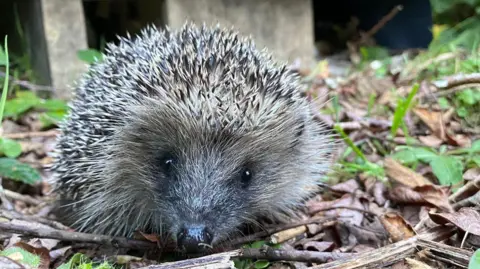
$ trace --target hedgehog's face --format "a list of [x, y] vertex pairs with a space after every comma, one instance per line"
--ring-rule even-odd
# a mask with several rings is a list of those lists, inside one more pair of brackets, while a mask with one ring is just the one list
[[179, 247], [189, 252], [201, 250], [202, 243], [208, 245], [227, 239], [239, 230], [240, 225], [254, 222], [260, 216], [271, 216], [298, 205], [315, 184], [310, 167], [315, 167], [316, 156], [308, 156], [309, 152], [305, 150], [305, 136], [312, 132], [312, 127], [293, 121], [296, 115], [292, 113], [292, 118], [282, 122], [281, 126], [266, 130], [215, 130], [201, 122], [190, 119], [183, 119], [170, 115], [164, 115], [164, 110], [157, 113], [149, 113], [143, 114], [144, 119], [133, 121], [130, 127], [125, 129], [130, 134], [122, 138], [127, 141], [122, 148], [135, 156], [125, 159], [136, 164], [124, 163], [120, 169], [131, 167], [128, 178], [135, 179], [136, 189], [144, 188], [143, 193], [151, 193], [155, 203], [150, 202], [140, 191], [139, 196], [150, 210], [157, 212], [155, 221], [168, 224], [169, 232], [176, 237]]

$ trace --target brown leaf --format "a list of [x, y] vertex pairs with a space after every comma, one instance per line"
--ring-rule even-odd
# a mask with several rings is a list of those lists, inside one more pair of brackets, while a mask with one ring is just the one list
[[423, 108], [418, 108], [418, 107], [413, 109], [413, 111], [430, 129], [437, 137], [444, 141], [446, 140], [445, 128], [443, 120], [443, 114], [440, 112], [433, 111]]
[[480, 236], [480, 213], [476, 210], [472, 208], [467, 207], [461, 208], [458, 212], [448, 213], [430, 213], [429, 216], [435, 223], [440, 224], [444, 224], [449, 222], [453, 224], [464, 231], [468, 232], [475, 235]]
[[433, 184], [425, 178], [414, 171], [403, 165], [391, 158], [386, 158], [384, 164], [387, 175], [398, 182], [410, 187], [413, 187]]
[[368, 178], [365, 182], [366, 190], [368, 193], [374, 197], [374, 201], [379, 205], [382, 206], [386, 203], [385, 193], [387, 189], [384, 183], [372, 178]]
[[35, 247], [23, 242], [19, 242], [14, 245], [14, 246], [19, 247], [29, 252], [38, 256], [39, 256], [40, 260], [40, 265], [36, 268], [41, 269], [48, 269], [50, 265], [51, 261], [50, 259], [49, 250], [44, 247], [38, 247], [40, 248]]
[[439, 146], [444, 142], [436, 136], [434, 135], [428, 135], [426, 136], [419, 136], [418, 139], [425, 145], [429, 147], [437, 147]]
[[475, 168], [468, 169], [463, 175], [463, 177], [464, 179], [469, 181], [472, 180], [476, 180], [480, 175], [480, 169], [479, 167], [475, 167]]
[[343, 207], [356, 208], [361, 210], [365, 210], [357, 195], [353, 196], [350, 194], [345, 194], [340, 198], [336, 200], [332, 201], [326, 201], [314, 203], [312, 202], [307, 206], [310, 214], [314, 214], [317, 212], [324, 212], [325, 216], [335, 217], [339, 217], [343, 219], [347, 222], [352, 223], [356, 225], [360, 225], [363, 219], [364, 215], [362, 212], [356, 210], [346, 209], [342, 208], [336, 209], [336, 207]]
[[360, 186], [356, 180], [354, 179], [350, 179], [350, 180], [337, 184], [331, 187], [331, 189], [332, 189], [339, 192], [347, 193], [351, 193], [360, 188]]
[[446, 137], [449, 144], [454, 146], [461, 147], [470, 147], [471, 145], [471, 140], [468, 136], [461, 134], [455, 134], [448, 132], [446, 132]]
[[390, 212], [385, 214], [380, 217], [381, 222], [389, 234], [393, 242], [397, 242], [415, 236], [415, 233], [412, 227], [403, 217], [398, 214], [393, 212]]
[[333, 242], [319, 241], [311, 241], [304, 244], [303, 245], [303, 249], [306, 250], [313, 250], [321, 252], [327, 251], [331, 251], [334, 249], [335, 245]]
[[410, 258], [405, 258], [406, 261], [409, 265], [411, 269], [433, 269], [432, 267], [427, 264], [420, 261], [415, 260]]
[[389, 192], [389, 196], [393, 201], [402, 203], [406, 203], [423, 204], [427, 203], [444, 211], [449, 212], [453, 211], [453, 210], [448, 200], [450, 189], [448, 186], [426, 185], [411, 189], [407, 187], [403, 186], [396, 186]]

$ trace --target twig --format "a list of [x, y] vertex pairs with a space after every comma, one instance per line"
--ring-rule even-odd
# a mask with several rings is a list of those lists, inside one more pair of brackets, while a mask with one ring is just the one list
[[14, 207], [11, 202], [7, 199], [5, 191], [7, 191], [3, 188], [2, 183], [2, 177], [0, 177], [0, 201], [2, 202], [2, 206], [7, 210], [9, 210], [9, 211], [14, 209]]
[[9, 198], [14, 200], [18, 200], [24, 202], [28, 204], [37, 206], [41, 204], [43, 202], [39, 200], [27, 195], [23, 195], [10, 190], [4, 189], [5, 196]]
[[36, 132], [29, 132], [19, 133], [3, 134], [3, 137], [11, 139], [21, 139], [37, 137], [51, 137], [55, 136], [59, 133], [58, 130], [48, 130], [50, 131]]
[[152, 265], [144, 267], [138, 268], [141, 269], [196, 269], [229, 269], [234, 268], [234, 264], [231, 258], [236, 257], [240, 254], [240, 250], [236, 250], [227, 252], [205, 256], [197, 258], [159, 264], [160, 265]]
[[325, 252], [311, 251], [289, 250], [277, 250], [270, 248], [266, 249], [255, 249], [249, 248], [247, 249], [243, 249], [239, 255], [239, 257], [243, 258], [260, 259], [265, 259], [271, 261], [295, 261], [302, 262], [325, 263], [331, 261], [339, 260], [356, 256], [356, 254], [352, 253]]
[[434, 82], [435, 86], [442, 89], [447, 89], [467, 84], [476, 84], [480, 83], [480, 73], [472, 73], [470, 74], [459, 74], [448, 77], [443, 79], [439, 81]]
[[21, 220], [35, 222], [42, 224], [47, 225], [55, 229], [63, 230], [68, 231], [72, 229], [56, 221], [50, 219], [46, 219], [41, 217], [28, 215], [24, 215], [12, 210], [12, 211], [3, 210], [1, 211], [0, 212], [0, 216], [2, 216], [10, 220], [16, 219]]
[[335, 218], [312, 218], [305, 221], [283, 225], [278, 227], [268, 229], [264, 231], [258, 232], [247, 236], [236, 238], [230, 241], [223, 243], [231, 246], [235, 246], [248, 243], [267, 236], [280, 232], [284, 230], [295, 228], [301, 226], [310, 224], [317, 223], [317, 224], [335, 220]]
[[419, 239], [432, 240], [442, 240], [453, 235], [456, 227], [435, 227], [431, 232], [415, 236], [410, 238], [372, 251], [360, 253], [360, 254], [353, 257], [312, 267], [312, 269], [343, 269], [366, 268], [382, 268], [382, 266], [387, 266], [407, 257], [415, 252], [415, 248]]
[[469, 260], [473, 253], [474, 252], [459, 248], [458, 248], [441, 243], [436, 242], [420, 238], [418, 241], [418, 246], [425, 248], [437, 256], [441, 256], [447, 259], [443, 260], [452, 264], [457, 265], [461, 264], [464, 268], [468, 267]]
[[360, 212], [374, 216], [377, 216], [377, 214], [373, 212], [366, 210], [358, 208], [345, 206], [338, 206], [336, 207], [331, 207], [314, 210], [315, 211], [309, 212], [309, 213], [313, 215], [318, 213], [321, 212], [327, 211], [340, 209], [344, 209], [356, 211]]
[[26, 236], [34, 236], [44, 238], [58, 239], [58, 240], [78, 242], [88, 242], [102, 245], [136, 249], [149, 249], [157, 247], [155, 243], [147, 241], [130, 239], [122, 237], [113, 237], [102, 235], [91, 234], [76, 232], [70, 232], [54, 229], [48, 229], [41, 227], [33, 227], [22, 225], [14, 224], [7, 222], [0, 222], [0, 230], [6, 232], [17, 233]]
[[[30, 82], [22, 80], [15, 79], [14, 77], [10, 76], [9, 77], [9, 83], [14, 86], [20, 86], [28, 89], [34, 91], [45, 91], [54, 92], [55, 90], [54, 88], [50, 86], [46, 86], [34, 84]], [[6, 73], [0, 71], [0, 77], [6, 77]]]
[[401, 5], [397, 5], [386, 15], [379, 21], [368, 31], [362, 36], [362, 41], [363, 41], [368, 38], [374, 36], [380, 29], [384, 27], [386, 23], [392, 19], [396, 14], [402, 10], [403, 10], [403, 6]]

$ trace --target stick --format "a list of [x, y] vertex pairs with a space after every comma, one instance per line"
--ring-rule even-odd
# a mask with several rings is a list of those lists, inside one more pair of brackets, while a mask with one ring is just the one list
[[[53, 87], [49, 86], [45, 86], [34, 84], [30, 82], [22, 80], [15, 79], [14, 77], [10, 76], [9, 77], [9, 82], [14, 86], [18, 85], [19, 86], [26, 88], [33, 91], [47, 91], [52, 92], [56, 90]], [[6, 77], [6, 73], [0, 71], [0, 76], [2, 77]]]
[[480, 83], [480, 73], [474, 73], [470, 74], [459, 74], [448, 77], [442, 80], [438, 81], [434, 83], [438, 88], [447, 89], [467, 84], [476, 84]]
[[455, 232], [455, 227], [435, 227], [431, 232], [411, 237], [407, 239], [372, 251], [361, 253], [353, 257], [324, 264], [312, 267], [312, 269], [343, 269], [366, 268], [382, 268], [382, 266], [387, 266], [407, 257], [415, 252], [415, 248], [419, 239], [432, 240], [441, 240], [449, 237]]
[[240, 258], [260, 259], [272, 261], [292, 261], [316, 263], [325, 263], [332, 260], [339, 260], [356, 256], [354, 253], [348, 253], [326, 252], [311, 251], [289, 250], [277, 250], [270, 248], [266, 250], [258, 249], [243, 249], [239, 256]]
[[9, 198], [14, 200], [18, 200], [26, 203], [29, 204], [37, 206], [41, 204], [43, 202], [39, 200], [27, 195], [23, 195], [12, 191], [10, 190], [4, 189], [5, 196]]
[[7, 222], [0, 222], [0, 231], [7, 232], [16, 233], [27, 236], [31, 236], [77, 242], [87, 242], [110, 246], [137, 249], [148, 249], [157, 247], [157, 244], [147, 241], [130, 239], [122, 237], [113, 237], [102, 235], [91, 234], [76, 232], [65, 231], [54, 229], [47, 229], [47, 228], [14, 224]]
[[18, 133], [4, 134], [3, 137], [11, 139], [21, 139], [37, 137], [51, 137], [56, 136], [59, 132], [56, 130], [48, 130], [50, 131], [36, 132], [30, 132]]

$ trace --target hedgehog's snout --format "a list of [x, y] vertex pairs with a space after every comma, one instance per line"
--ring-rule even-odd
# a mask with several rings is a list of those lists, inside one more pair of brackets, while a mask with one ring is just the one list
[[180, 250], [189, 253], [201, 253], [210, 248], [212, 243], [213, 235], [210, 229], [204, 225], [189, 224], [185, 224], [180, 228], [180, 231], [177, 235], [177, 244]]

